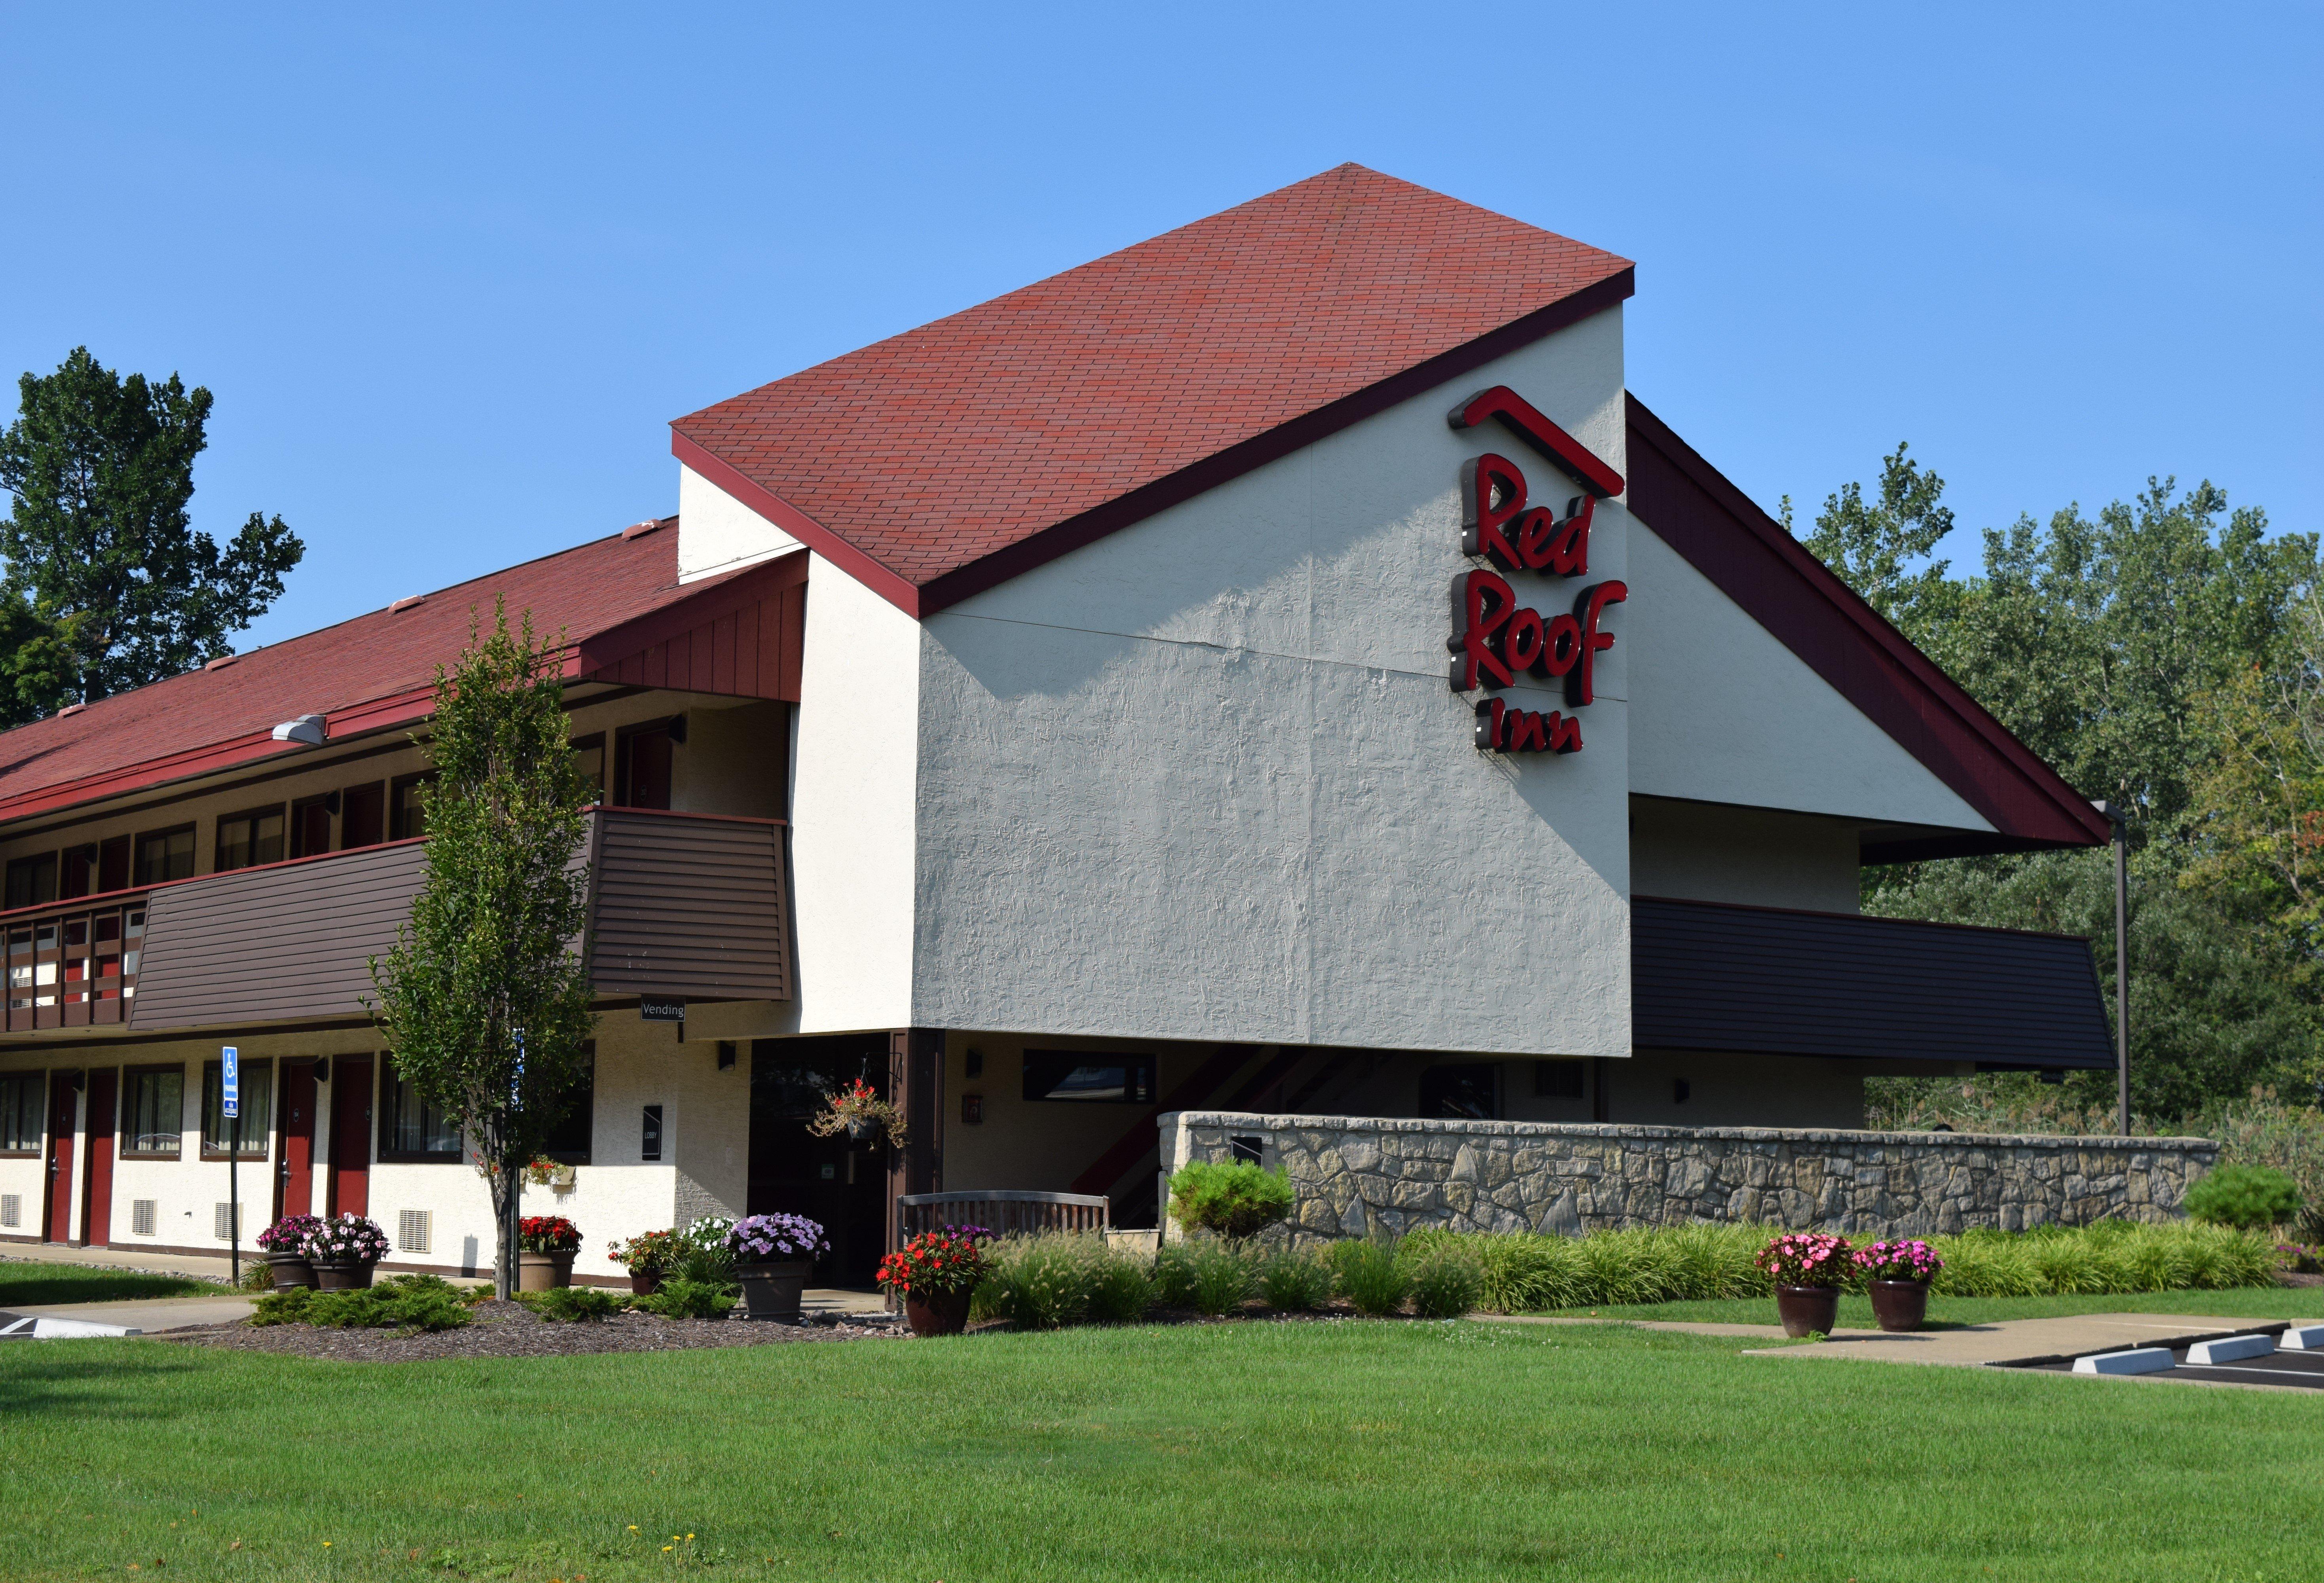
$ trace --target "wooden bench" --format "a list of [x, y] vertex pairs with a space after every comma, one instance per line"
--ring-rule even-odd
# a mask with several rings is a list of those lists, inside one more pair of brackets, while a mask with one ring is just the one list
[[897, 1199], [899, 1239], [947, 1226], [976, 1225], [1001, 1235], [1029, 1235], [1043, 1232], [1102, 1232], [1110, 1228], [1110, 1200], [1107, 1197], [1035, 1190], [982, 1190], [903, 1195]]

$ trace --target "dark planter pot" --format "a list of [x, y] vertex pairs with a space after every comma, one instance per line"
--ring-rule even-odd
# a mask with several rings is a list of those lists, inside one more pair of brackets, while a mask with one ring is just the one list
[[312, 1264], [318, 1290], [327, 1291], [367, 1289], [373, 1285], [375, 1265], [372, 1263], [337, 1263], [317, 1262]]
[[958, 1292], [926, 1297], [907, 1293], [905, 1301], [906, 1314], [912, 1331], [918, 1337], [957, 1336], [964, 1330], [973, 1292], [964, 1291]]
[[1830, 1335], [1835, 1328], [1840, 1291], [1836, 1287], [1777, 1285], [1775, 1292], [1779, 1319], [1787, 1336], [1795, 1338], [1816, 1333]]
[[318, 1276], [315, 1267], [305, 1255], [295, 1254], [271, 1254], [266, 1255], [271, 1267], [274, 1290], [316, 1289]]
[[1877, 1280], [1867, 1282], [1873, 1309], [1880, 1330], [1894, 1332], [1917, 1331], [1924, 1328], [1929, 1293], [1928, 1281]]
[[575, 1252], [540, 1253], [520, 1251], [518, 1291], [537, 1292], [571, 1286]]
[[663, 1278], [660, 1271], [632, 1272], [629, 1275], [632, 1295], [641, 1296], [654, 1294], [659, 1290]]
[[748, 1319], [798, 1323], [801, 1320], [803, 1294], [811, 1267], [810, 1260], [761, 1264], [737, 1263], [733, 1269], [735, 1278], [743, 1289]]

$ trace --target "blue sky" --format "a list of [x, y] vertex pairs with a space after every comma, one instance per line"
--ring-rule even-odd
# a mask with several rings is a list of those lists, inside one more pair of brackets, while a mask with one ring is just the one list
[[2313, 6], [1729, 7], [185, 7], [0, 5], [7, 238], [0, 255], [0, 374], [51, 369], [78, 343], [115, 368], [181, 373], [217, 393], [211, 447], [198, 469], [197, 523], [224, 534], [254, 508], [283, 514], [310, 546], [288, 597], [244, 641], [272, 641], [675, 508], [666, 422], [685, 412], [1351, 159], [1637, 259], [1628, 327], [1630, 386], [1757, 499], [1819, 501], [1903, 439], [1948, 478], [1969, 560], [1977, 527], [2133, 494], [2151, 472], [2213, 479], [2286, 530], [2324, 527], [2319, 236], [2324, 232], [2324, 9]]

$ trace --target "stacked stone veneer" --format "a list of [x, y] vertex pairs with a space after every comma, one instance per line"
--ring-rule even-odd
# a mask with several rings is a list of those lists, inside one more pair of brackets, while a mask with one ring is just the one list
[[1260, 1139], [1264, 1165], [1286, 1167], [1297, 1194], [1291, 1231], [1299, 1243], [1429, 1228], [1565, 1233], [1696, 1221], [1765, 1222], [1852, 1233], [1923, 1235], [1981, 1227], [2015, 1230], [2046, 1223], [2082, 1224], [2108, 1217], [2153, 1221], [2175, 1217], [2187, 1187], [2216, 1162], [2218, 1144], [2200, 1138], [2100, 1138], [1743, 1128], [1709, 1129], [1187, 1112], [1160, 1117], [1163, 1168], [1233, 1158], [1233, 1139]]

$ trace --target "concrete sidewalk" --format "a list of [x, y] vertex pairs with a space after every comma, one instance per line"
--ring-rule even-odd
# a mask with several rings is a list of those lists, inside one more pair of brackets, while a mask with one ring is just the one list
[[[1620, 1325], [1641, 1329], [1748, 1339], [1785, 1340], [1787, 1337], [1781, 1326], [1741, 1323], [1661, 1321], [1604, 1317], [1496, 1315], [1479, 1313], [1469, 1317], [1483, 1322], [1526, 1325]], [[1842, 1330], [1835, 1332], [1833, 1339], [1878, 1338], [1883, 1331]]]
[[[94, 1269], [125, 1271], [189, 1277], [227, 1284], [231, 1265], [227, 1256], [185, 1255], [62, 1245], [30, 1243], [0, 1245], [0, 1264], [12, 1261], [67, 1264]], [[245, 1271], [259, 1256], [254, 1249], [245, 1249], [243, 1261]]]
[[234, 1322], [248, 1315], [254, 1298], [224, 1295], [119, 1301], [92, 1303], [15, 1305], [7, 1310], [11, 1314], [123, 1328], [145, 1334]]
[[2222, 1335], [2282, 1332], [2287, 1321], [2201, 1315], [2110, 1313], [2009, 1320], [1950, 1329], [1901, 1333], [1849, 1333], [1821, 1345], [1755, 1349], [1751, 1356], [1804, 1356], [1964, 1366], [1982, 1366], [2166, 1344]]

